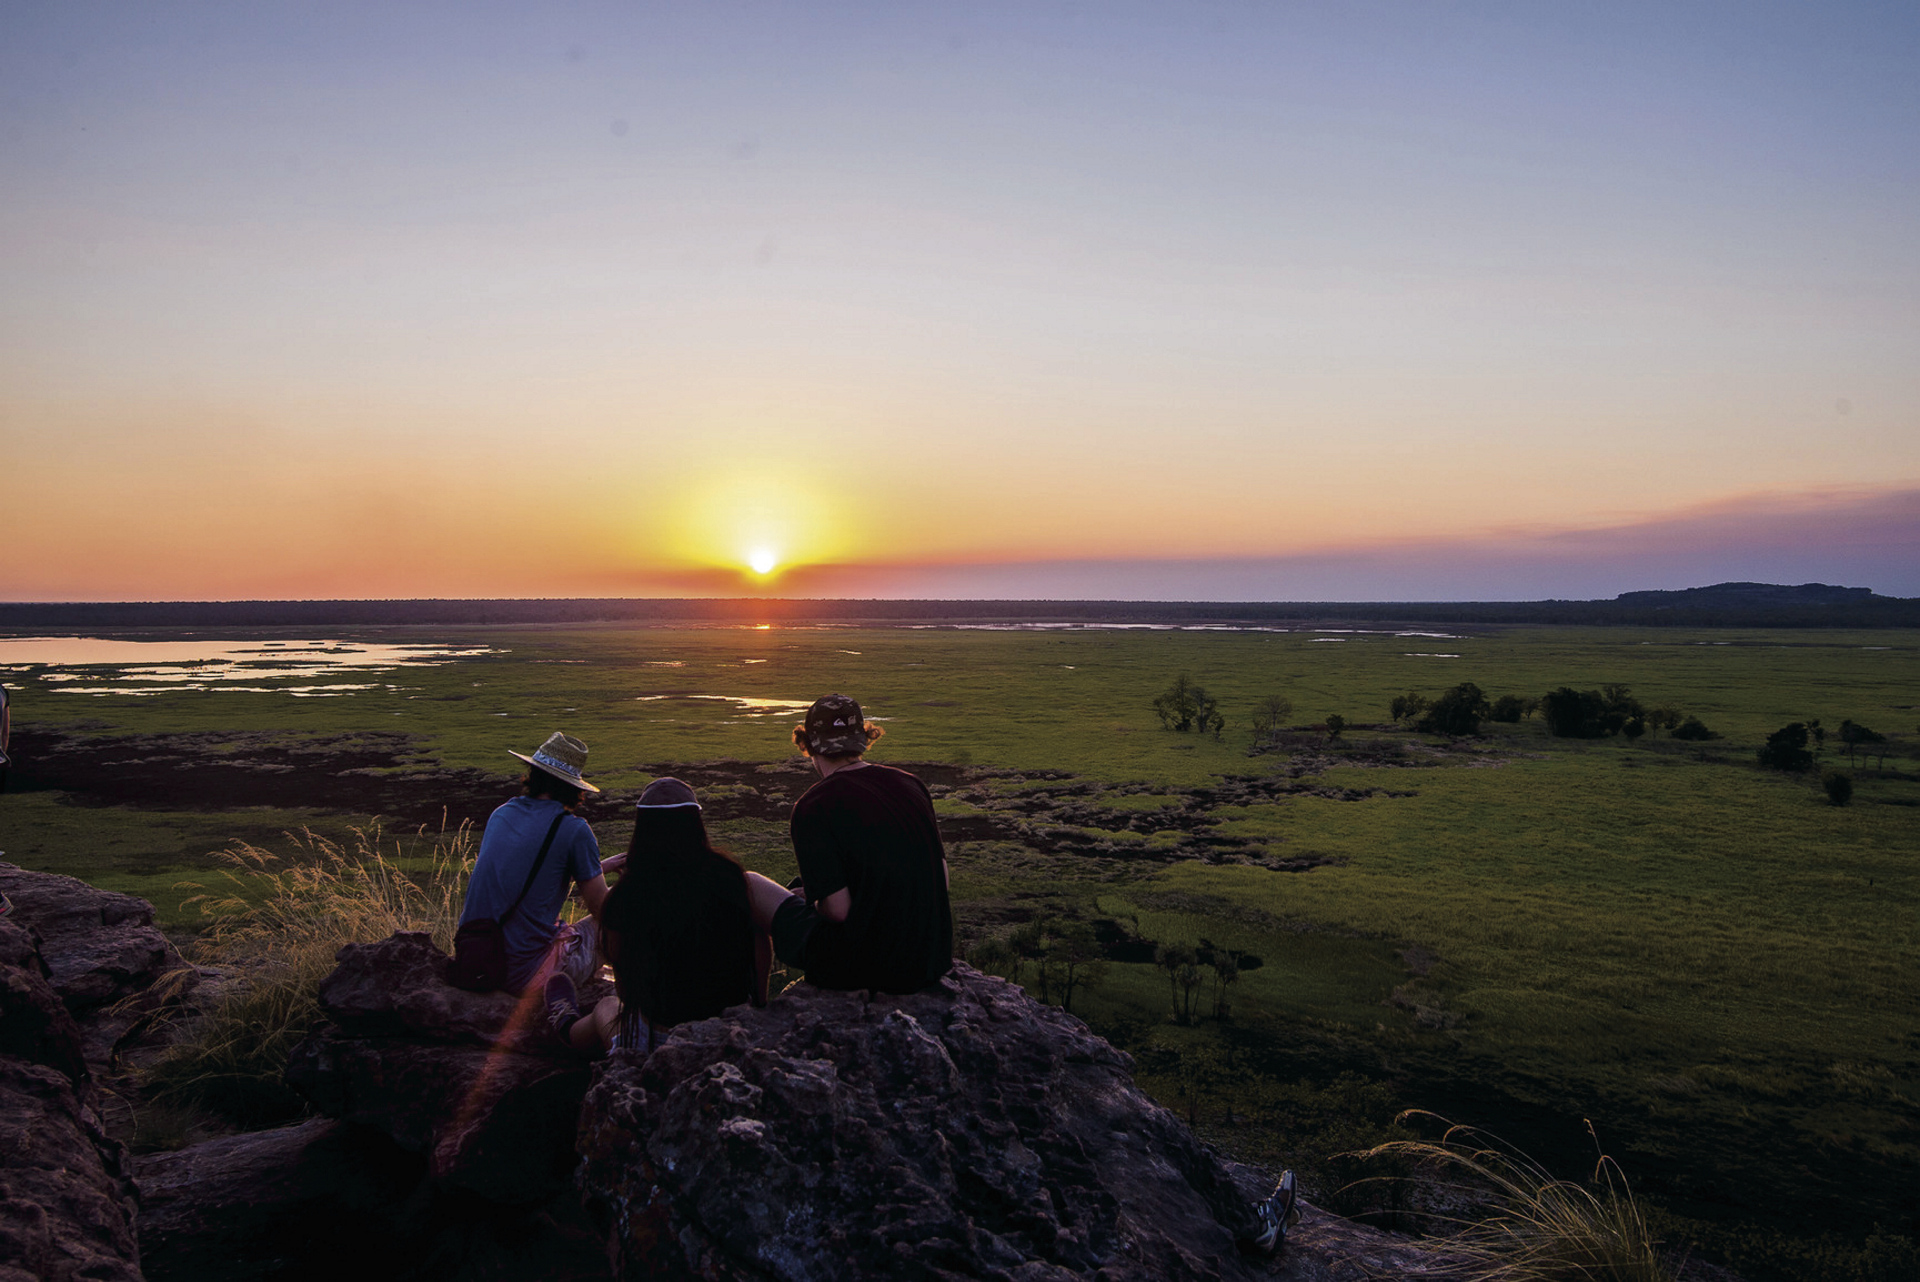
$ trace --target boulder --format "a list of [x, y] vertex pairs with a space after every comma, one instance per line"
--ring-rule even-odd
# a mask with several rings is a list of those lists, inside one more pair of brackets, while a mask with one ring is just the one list
[[336, 969], [321, 985], [319, 1002], [331, 1023], [313, 1032], [295, 1049], [287, 1069], [288, 1081], [324, 1115], [378, 1129], [408, 1151], [424, 1154], [433, 1180], [499, 1203], [524, 1206], [543, 1202], [569, 1185], [579, 1105], [591, 1077], [587, 1061], [551, 1043], [542, 1026], [537, 998], [464, 992], [443, 980], [447, 958], [423, 933], [400, 933], [378, 943], [345, 946]]
[[46, 976], [48, 968], [31, 934], [13, 921], [0, 921], [0, 1276], [48, 1279], [139, 1279], [139, 1249], [134, 1228], [137, 1199], [124, 1147], [107, 1136], [96, 1108], [97, 1095], [84, 1057], [79, 1027]]
[[161, 974], [189, 969], [163, 934], [153, 925], [154, 911], [148, 900], [98, 889], [69, 876], [29, 871], [0, 860], [0, 888], [15, 904], [15, 917], [36, 931], [51, 983], [76, 1016], [149, 988]]
[[1069, 1014], [1035, 1002], [1016, 986], [961, 965], [935, 989], [909, 996], [830, 992], [798, 984], [764, 1010], [738, 1008], [718, 1018], [676, 1028], [647, 1058], [619, 1053], [599, 1075], [581, 1116], [582, 1189], [606, 1226], [617, 1277], [793, 1278], [883, 1277], [1134, 1280], [1247, 1278], [1270, 1275], [1270, 1261], [1243, 1255], [1236, 1241], [1253, 1230], [1250, 1202], [1229, 1168], [1176, 1118], [1133, 1086], [1130, 1061]]
[[81, 1031], [69, 1010], [46, 978], [46, 967], [29, 932], [9, 920], [0, 918], [0, 1057], [10, 1057], [53, 1068], [73, 1083], [80, 1083], [88, 1076]]

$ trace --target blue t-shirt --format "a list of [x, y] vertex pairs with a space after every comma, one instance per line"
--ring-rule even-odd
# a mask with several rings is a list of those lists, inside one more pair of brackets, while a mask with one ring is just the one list
[[[599, 847], [588, 823], [575, 814], [563, 818], [536, 880], [517, 910], [502, 924], [509, 960], [508, 986], [518, 991], [532, 977], [556, 933], [558, 916], [572, 885], [590, 881], [601, 874]], [[487, 822], [463, 906], [461, 923], [478, 918], [500, 918], [519, 894], [555, 816], [563, 811], [558, 801], [519, 796], [496, 809]]]

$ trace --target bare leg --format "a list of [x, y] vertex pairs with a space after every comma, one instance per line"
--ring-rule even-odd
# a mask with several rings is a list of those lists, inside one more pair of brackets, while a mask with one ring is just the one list
[[763, 934], [770, 931], [774, 915], [779, 907], [792, 893], [782, 886], [761, 874], [748, 870], [745, 874], [751, 909], [756, 930]]
[[620, 1006], [618, 997], [609, 996], [598, 1002], [593, 1010], [576, 1021], [569, 1030], [569, 1041], [575, 1050], [591, 1058], [599, 1058], [607, 1053], [619, 1022]]

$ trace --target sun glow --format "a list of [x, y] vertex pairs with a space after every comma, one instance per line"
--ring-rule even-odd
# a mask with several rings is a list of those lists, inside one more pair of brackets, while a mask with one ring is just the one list
[[770, 573], [778, 563], [778, 559], [774, 552], [765, 548], [756, 548], [750, 552], [747, 559], [749, 566], [755, 574], [764, 576]]

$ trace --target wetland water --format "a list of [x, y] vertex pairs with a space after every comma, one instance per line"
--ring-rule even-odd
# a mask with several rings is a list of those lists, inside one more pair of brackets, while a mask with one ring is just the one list
[[[435, 665], [494, 652], [487, 647], [352, 642], [337, 640], [136, 640], [82, 636], [0, 638], [0, 672], [34, 676], [54, 693], [98, 696], [119, 695], [150, 696], [174, 691], [219, 690], [231, 693], [282, 693], [298, 698], [337, 697], [379, 687], [379, 682], [334, 682], [293, 686], [289, 682]], [[281, 685], [240, 684], [269, 680]]]

